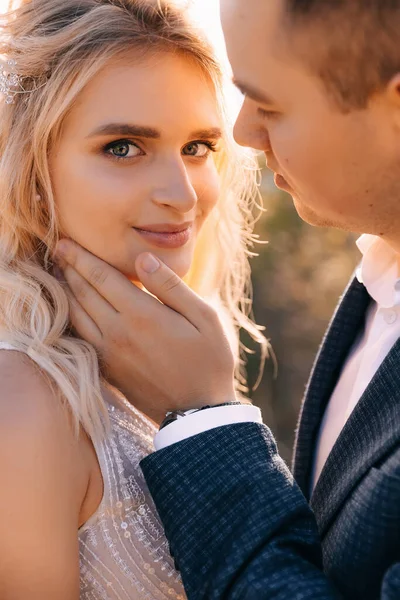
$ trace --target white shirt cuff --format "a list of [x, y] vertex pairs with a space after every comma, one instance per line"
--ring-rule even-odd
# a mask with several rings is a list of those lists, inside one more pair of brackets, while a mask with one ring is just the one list
[[238, 405], [216, 407], [207, 409], [191, 414], [179, 419], [168, 425], [156, 434], [154, 441], [155, 450], [161, 450], [173, 444], [209, 430], [219, 427], [239, 423], [251, 422], [263, 424], [260, 408], [250, 405], [244, 404]]

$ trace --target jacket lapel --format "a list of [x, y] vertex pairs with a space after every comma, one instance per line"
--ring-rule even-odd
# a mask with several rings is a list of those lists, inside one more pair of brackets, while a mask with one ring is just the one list
[[322, 344], [313, 368], [310, 380], [306, 390], [305, 398], [301, 412], [296, 437], [293, 471], [296, 480], [307, 499], [309, 499], [310, 475], [316, 438], [326, 407], [339, 376], [345, 359], [357, 335], [364, 323], [366, 310], [371, 300], [364, 286], [362, 286], [355, 277], [347, 289], [335, 313]]
[[322, 471], [311, 499], [311, 506], [316, 516], [321, 536], [323, 536], [349, 493], [368, 470], [388, 453], [400, 442], [399, 410], [400, 406], [400, 338], [396, 343], [370, 383], [347, 422], [333, 448]]

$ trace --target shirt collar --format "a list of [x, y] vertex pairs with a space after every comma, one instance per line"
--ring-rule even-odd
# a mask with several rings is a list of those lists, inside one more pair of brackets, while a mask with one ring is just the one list
[[364, 234], [357, 241], [357, 245], [363, 256], [361, 263], [356, 272], [357, 279], [364, 284], [369, 294], [377, 303], [381, 308], [391, 308], [395, 306], [400, 306], [400, 273], [399, 271], [400, 259], [399, 255], [385, 242], [380, 237], [368, 234]]

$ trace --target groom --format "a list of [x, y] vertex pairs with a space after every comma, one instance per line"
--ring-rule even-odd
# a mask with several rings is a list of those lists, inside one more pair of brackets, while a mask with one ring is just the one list
[[[222, 20], [236, 83], [246, 96], [234, 133], [239, 143], [265, 151], [268, 165], [276, 174], [276, 183], [291, 194], [300, 217], [315, 225], [337, 227], [367, 234], [359, 242], [364, 258], [336, 313], [321, 348], [307, 391], [298, 428], [293, 478], [279, 456], [271, 431], [259, 421], [258, 408], [228, 403], [234, 400], [231, 358], [214, 314], [165, 267], [150, 255], [139, 256], [136, 269], [146, 288], [163, 301], [161, 305], [124, 280], [118, 273], [74, 244], [64, 243], [63, 260], [82, 277], [79, 289], [70, 284], [80, 305], [79, 324], [83, 337], [94, 320], [103, 332], [98, 346], [116, 383], [132, 401], [150, 414], [160, 409], [204, 409], [197, 413], [175, 413], [156, 438], [157, 451], [141, 463], [159, 512], [190, 599], [298, 600], [303, 599], [393, 600], [400, 598], [400, 297], [399, 259], [400, 245], [400, 0], [222, 0]], [[111, 299], [119, 292], [133, 301], [120, 314], [121, 326], [116, 330], [104, 325], [106, 304], [99, 310], [100, 297]], [[151, 341], [157, 336], [157, 349]]]

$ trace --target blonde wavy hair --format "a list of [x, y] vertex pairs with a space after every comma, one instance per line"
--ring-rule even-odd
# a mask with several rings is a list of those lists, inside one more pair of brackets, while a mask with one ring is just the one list
[[207, 221], [197, 242], [193, 264], [186, 280], [189, 286], [216, 307], [227, 330], [236, 356], [237, 390], [246, 391], [243, 354], [239, 333], [242, 328], [261, 345], [263, 358], [267, 350], [266, 340], [251, 318], [250, 248], [253, 244], [254, 209], [258, 204], [257, 171], [255, 159], [234, 143], [224, 97], [224, 76], [210, 46], [188, 21], [183, 10], [163, 0], [25, 0], [11, 6], [0, 25], [0, 55], [15, 60], [25, 93], [17, 94], [13, 104], [0, 103], [0, 324], [4, 329], [5, 340], [30, 356], [55, 384], [70, 408], [78, 429], [81, 425], [92, 438], [98, 438], [104, 431], [104, 419], [107, 413], [101, 391], [103, 380], [100, 358], [93, 347], [70, 330], [69, 304], [62, 285], [53, 277], [51, 257], [60, 234], [48, 158], [60, 135], [64, 119], [80, 92], [110, 59], [133, 50], [142, 55], [162, 51], [180, 53], [198, 64], [214, 83], [217, 99], [225, 125], [223, 150], [215, 158], [221, 181], [221, 195], [217, 207]]

